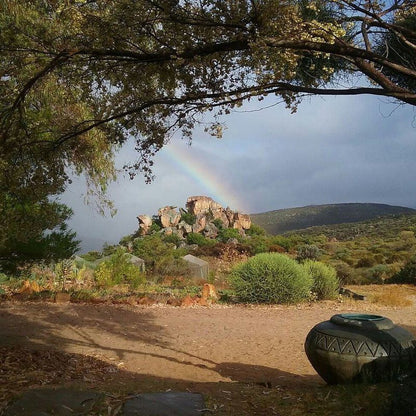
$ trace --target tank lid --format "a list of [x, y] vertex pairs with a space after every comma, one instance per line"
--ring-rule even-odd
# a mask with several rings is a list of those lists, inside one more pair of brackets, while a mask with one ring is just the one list
[[379, 315], [356, 313], [346, 313], [344, 314], [339, 314], [332, 316], [330, 321], [335, 324], [345, 326], [354, 327], [358, 327], [364, 329], [376, 329], [381, 330], [394, 328], [393, 322], [389, 319], [385, 317]]
[[367, 314], [349, 313], [345, 313], [347, 314], [340, 314], [341, 317], [347, 319], [357, 321], [379, 321], [385, 319], [383, 316]]

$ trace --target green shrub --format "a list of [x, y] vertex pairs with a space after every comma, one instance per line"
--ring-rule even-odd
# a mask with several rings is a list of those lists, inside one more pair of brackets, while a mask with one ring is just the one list
[[136, 266], [129, 262], [128, 256], [126, 256], [124, 250], [118, 249], [109, 259], [101, 262], [93, 274], [99, 286], [104, 287], [110, 287], [119, 284], [128, 284], [134, 288], [145, 282], [144, 274]]
[[161, 276], [172, 276], [176, 277], [181, 276], [186, 276], [190, 274], [190, 270], [189, 266], [187, 262], [181, 258], [177, 258], [172, 256], [165, 256], [158, 260], [155, 265], [154, 269], [154, 273]]
[[339, 283], [336, 270], [332, 267], [320, 262], [310, 260], [306, 260], [303, 264], [303, 266], [311, 276], [313, 280], [313, 284], [312, 291], [316, 296], [318, 300], [333, 299], [337, 297], [339, 287]]
[[292, 240], [291, 240], [288, 238], [281, 236], [273, 236], [270, 243], [272, 245], [278, 245], [282, 247], [287, 251], [288, 251], [292, 248], [293, 244]]
[[368, 255], [359, 259], [356, 265], [356, 268], [364, 268], [371, 267], [377, 264], [376, 260], [375, 260], [374, 256], [370, 255]]
[[80, 255], [80, 257], [89, 262], [93, 262], [102, 257], [102, 253], [97, 251], [90, 251], [90, 252]]
[[295, 261], [284, 255], [276, 253], [261, 253], [251, 258], [246, 262], [238, 265], [232, 270], [230, 278], [230, 283], [239, 299], [245, 302], [268, 303], [295, 303], [306, 299], [309, 297], [312, 286], [312, 279], [304, 267], [303, 267]]
[[231, 239], [237, 239], [240, 243], [242, 239], [240, 234], [238, 230], [233, 228], [225, 228], [220, 230], [219, 230], [217, 238], [217, 240], [221, 242], [226, 243]]
[[302, 262], [306, 260], [317, 260], [321, 254], [321, 250], [315, 245], [311, 245], [305, 244], [307, 245], [302, 245], [298, 247], [296, 260], [300, 262]]
[[367, 275], [368, 273], [369, 279], [374, 283], [383, 283], [388, 277], [389, 268], [387, 265], [383, 264], [378, 264], [367, 270]]
[[183, 221], [189, 225], [194, 225], [196, 221], [196, 216], [190, 213], [183, 212], [181, 216], [181, 221]]
[[161, 234], [153, 234], [149, 235], [135, 239], [133, 243], [133, 254], [144, 260], [147, 268], [151, 269], [157, 260], [162, 257], [169, 255], [176, 251], [174, 245], [163, 241]]
[[199, 246], [205, 246], [214, 245], [215, 241], [209, 239], [198, 233], [189, 233], [186, 239], [188, 244], [195, 244]]
[[340, 262], [332, 262], [334, 268], [335, 268], [339, 282], [341, 287], [344, 285], [349, 283], [355, 270], [346, 263], [342, 261], [338, 261]]
[[177, 234], [172, 234], [168, 235], [165, 235], [163, 236], [163, 240], [164, 242], [170, 244], [174, 244], [176, 247], [181, 241], [181, 239], [179, 235]]
[[7, 274], [1, 273], [0, 274], [0, 283], [2, 283], [6, 282], [10, 280], [9, 276], [5, 275]]
[[249, 238], [244, 241], [246, 245], [250, 248], [250, 253], [253, 255], [270, 251], [270, 248], [268, 240], [263, 236], [257, 235], [255, 235], [250, 238]]
[[389, 283], [410, 284], [416, 284], [416, 258], [414, 257], [398, 272], [394, 275], [388, 281]]
[[103, 257], [110, 256], [114, 254], [119, 248], [120, 250], [120, 246], [116, 245], [109, 245], [108, 243], [104, 243], [102, 250], [102, 253]]
[[265, 229], [257, 225], [252, 223], [250, 227], [250, 229], [246, 230], [246, 235], [253, 236], [265, 236], [266, 234], [266, 233]]
[[224, 224], [222, 220], [219, 218], [217, 218], [212, 221], [212, 223], [218, 228], [216, 229], [222, 230], [224, 228]]
[[149, 229], [149, 233], [151, 233], [151, 234], [159, 232], [162, 228], [158, 223], [152, 223], [152, 224]]

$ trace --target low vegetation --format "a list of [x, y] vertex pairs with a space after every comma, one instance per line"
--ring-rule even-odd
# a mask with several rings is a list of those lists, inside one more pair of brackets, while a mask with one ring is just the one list
[[339, 282], [336, 271], [333, 267], [329, 266], [317, 261], [308, 260], [303, 263], [303, 267], [307, 270], [308, 274], [312, 277], [313, 281], [312, 290], [313, 295], [319, 300], [335, 299], [339, 292]]
[[[281, 235], [271, 235], [255, 224], [242, 236], [236, 229], [224, 228], [218, 223], [219, 233], [215, 239], [206, 237], [201, 233], [189, 233], [185, 241], [174, 234], [167, 235], [155, 228], [150, 234], [143, 236], [130, 235], [122, 238], [118, 245], [105, 245], [101, 251], [95, 251], [60, 261], [42, 261], [24, 263], [12, 274], [4, 268], [0, 281], [0, 295], [21, 289], [22, 280], [35, 281], [43, 291], [57, 292], [62, 291], [71, 292], [73, 299], [99, 298], [108, 300], [112, 292], [117, 299], [139, 296], [148, 296], [154, 299], [180, 298], [189, 294], [200, 294], [202, 283], [214, 283], [224, 302], [286, 303], [316, 300], [337, 299], [339, 287], [345, 285], [394, 283], [399, 284], [416, 284], [416, 215], [402, 215], [375, 219], [359, 223], [317, 227]], [[204, 279], [193, 278], [189, 264], [182, 259], [187, 254], [193, 254], [209, 263], [209, 274]], [[402, 304], [397, 296], [383, 294], [377, 301], [384, 304]], [[144, 270], [140, 270], [129, 261], [129, 255], [144, 260]], [[190, 222], [194, 220], [191, 216], [185, 218]]]
[[354, 223], [392, 215], [415, 214], [416, 210], [409, 208], [382, 204], [368, 203], [345, 203], [343, 204], [313, 205], [302, 207], [276, 210], [252, 215], [252, 220], [271, 234], [279, 234], [291, 231], [304, 229], [308, 227], [337, 224]]
[[253, 303], [294, 303], [303, 301], [309, 298], [313, 283], [312, 277], [304, 267], [289, 257], [281, 254], [273, 253], [263, 253], [255, 256], [243, 263], [238, 265], [232, 270], [230, 278], [231, 285], [240, 301]]

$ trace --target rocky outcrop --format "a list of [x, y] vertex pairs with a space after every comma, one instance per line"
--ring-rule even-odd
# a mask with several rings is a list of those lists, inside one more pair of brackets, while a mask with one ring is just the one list
[[163, 228], [174, 227], [176, 227], [180, 221], [181, 217], [181, 214], [177, 211], [175, 207], [169, 206], [165, 206], [167, 207], [160, 208], [158, 212], [158, 215]]
[[186, 207], [188, 212], [192, 214], [197, 216], [200, 214], [206, 214], [215, 210], [222, 209], [221, 205], [214, 201], [212, 198], [204, 196], [192, 196], [187, 199]]
[[[158, 225], [162, 228], [161, 232], [167, 235], [177, 235], [181, 240], [186, 239], [187, 235], [191, 233], [201, 233], [207, 238], [215, 239], [222, 228], [231, 228], [238, 229], [240, 234], [245, 235], [244, 231], [251, 227], [251, 220], [249, 215], [233, 211], [228, 207], [224, 208], [210, 197], [202, 196], [192, 196], [187, 199], [186, 206], [187, 210], [180, 208], [178, 211], [176, 207], [170, 206], [166, 206], [158, 210], [158, 217], [159, 221]], [[144, 235], [149, 234], [154, 221], [158, 222], [147, 215], [139, 215], [139, 235]]]
[[242, 229], [246, 230], [250, 228], [251, 226], [251, 220], [248, 214], [242, 214], [238, 212], [234, 214], [233, 223], [233, 228], [238, 229]]
[[194, 233], [198, 233], [202, 232], [205, 228], [207, 224], [207, 218], [203, 213], [199, 213], [196, 217], [196, 218], [195, 222], [192, 227], [192, 232]]
[[148, 234], [149, 231], [152, 224], [152, 220], [149, 216], [145, 215], [139, 215], [137, 218], [139, 222], [139, 233], [140, 235], [144, 235]]

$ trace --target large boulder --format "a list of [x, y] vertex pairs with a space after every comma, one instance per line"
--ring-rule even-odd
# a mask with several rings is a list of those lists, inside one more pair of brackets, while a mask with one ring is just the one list
[[227, 218], [229, 223], [229, 227], [231, 227], [232, 229], [234, 222], [235, 212], [233, 211], [228, 207], [227, 207], [224, 212]]
[[201, 213], [197, 215], [195, 223], [192, 227], [192, 232], [194, 233], [198, 233], [202, 232], [205, 228], [207, 223], [207, 219], [205, 215], [206, 214]]
[[223, 224], [224, 228], [228, 228], [230, 224], [230, 222], [226, 213], [226, 210], [222, 208], [218, 209], [215, 209], [211, 211], [214, 220], [218, 219], [221, 220], [222, 224]]
[[147, 234], [152, 224], [152, 218], [146, 215], [139, 215], [137, 218], [139, 222], [139, 233], [140, 235], [144, 235]]
[[204, 230], [203, 233], [206, 238], [214, 239], [217, 237], [218, 233], [218, 229], [213, 223], [209, 222], [206, 225]]
[[167, 207], [160, 208], [158, 212], [158, 215], [161, 222], [163, 228], [176, 227], [180, 221], [181, 217], [181, 214], [177, 211], [175, 207], [169, 206], [165, 206]]
[[197, 216], [200, 214], [206, 214], [214, 210], [221, 209], [222, 206], [209, 197], [203, 196], [192, 196], [187, 199], [186, 207], [188, 212], [192, 214]]
[[250, 229], [251, 225], [251, 221], [250, 216], [246, 214], [242, 214], [238, 212], [234, 214], [233, 228], [238, 229], [243, 229], [245, 230]]
[[192, 225], [190, 225], [184, 221], [180, 221], [177, 226], [178, 230], [181, 231], [184, 235], [188, 234], [192, 232]]

